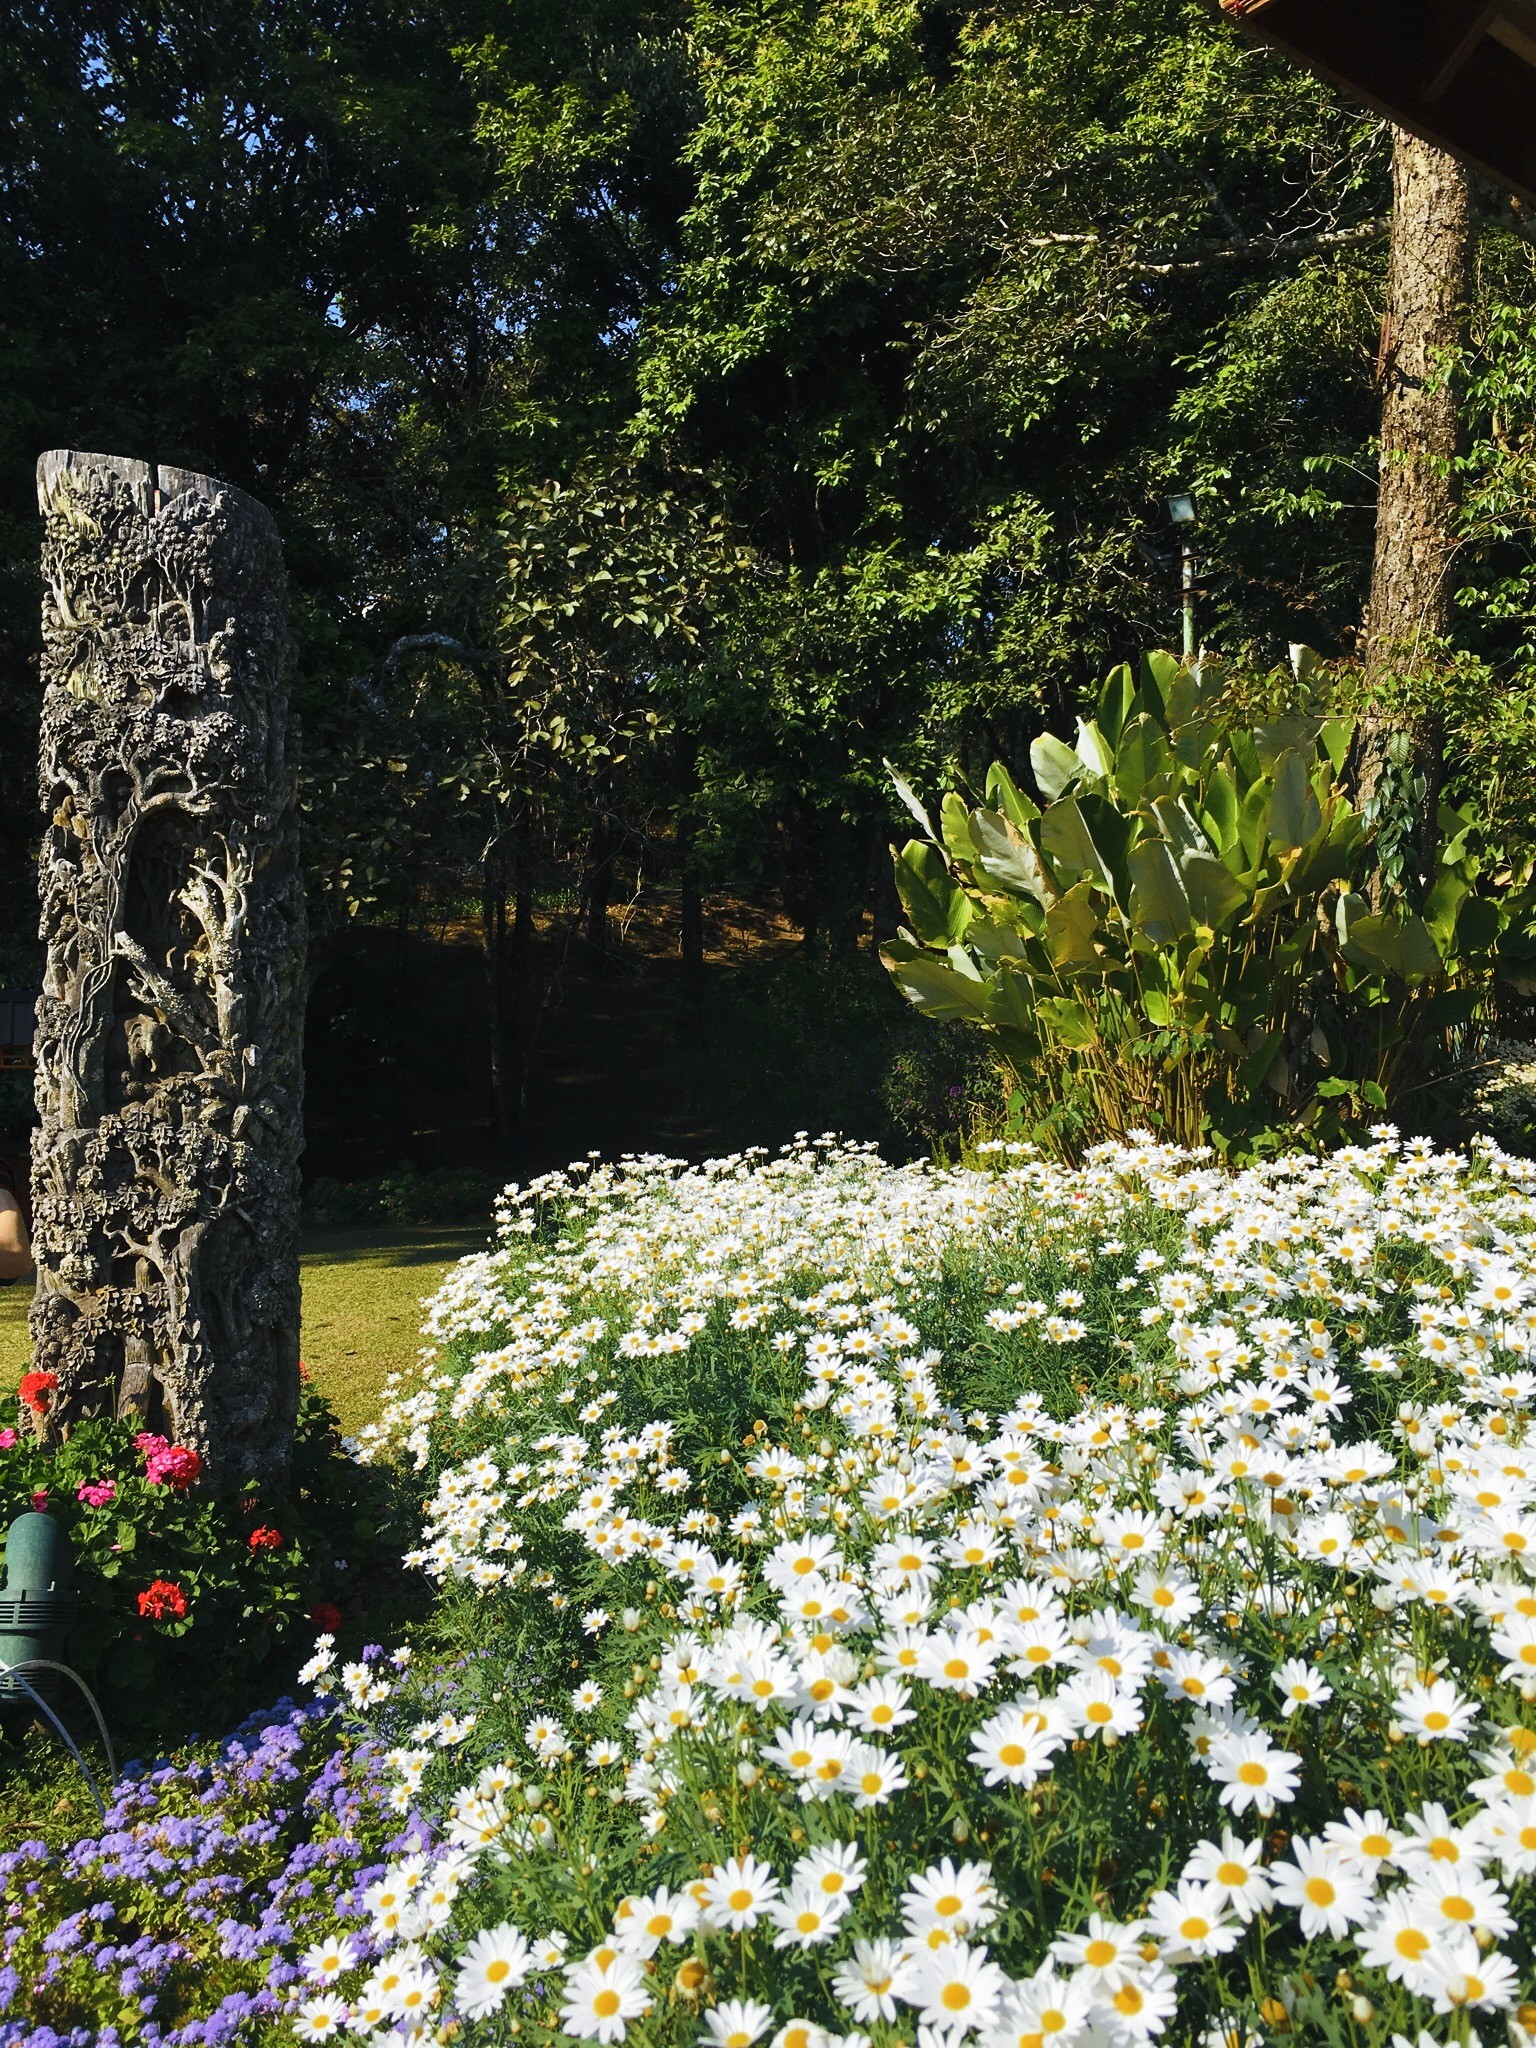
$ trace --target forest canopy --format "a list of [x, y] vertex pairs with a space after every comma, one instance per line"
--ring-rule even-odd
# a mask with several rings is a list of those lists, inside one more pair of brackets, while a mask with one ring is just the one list
[[[918, 0], [321, 0], [142, 5], [10, 0], [4, 37], [0, 398], [0, 976], [29, 977], [36, 663], [34, 456], [52, 444], [106, 449], [210, 471], [261, 496], [282, 524], [292, 579], [312, 910], [320, 943], [350, 920], [397, 922], [450, 902], [482, 915], [516, 1035], [519, 933], [552, 890], [578, 905], [590, 937], [637, 866], [681, 885], [684, 921], [708, 888], [769, 890], [813, 941], [837, 948], [893, 922], [887, 846], [900, 817], [883, 761], [929, 790], [1003, 759], [1026, 782], [1030, 738], [1064, 725], [1110, 662], [1178, 635], [1177, 566], [1165, 499], [1187, 490], [1198, 505], [1201, 638], [1264, 671], [1295, 641], [1350, 656], [1370, 582], [1392, 154], [1384, 124], [1239, 35], [1201, 0], [940, 5]], [[1532, 685], [1533, 229], [1511, 202], [1478, 190], [1470, 349], [1451, 365], [1463, 425], [1447, 758], [1501, 832], [1529, 835], [1513, 783], [1527, 754]]]

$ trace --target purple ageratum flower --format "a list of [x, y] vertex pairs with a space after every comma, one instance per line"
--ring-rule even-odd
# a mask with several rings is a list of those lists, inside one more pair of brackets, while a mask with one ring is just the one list
[[[104, 1830], [54, 1855], [38, 1842], [0, 1854], [0, 1905], [15, 1915], [22, 1891], [30, 1895], [26, 1921], [7, 1935], [7, 1958], [26, 1933], [33, 1958], [32, 1968], [13, 1968], [12, 2010], [28, 2010], [30, 1988], [66, 1967], [67, 1957], [39, 1953], [50, 1932], [57, 1938], [65, 1923], [48, 1912], [54, 1872], [97, 1896], [97, 1907], [72, 1914], [75, 1958], [89, 1953], [107, 1985], [121, 1972], [142, 2015], [132, 2031], [141, 2048], [185, 2048], [242, 2041], [254, 2023], [279, 2017], [292, 2005], [293, 1947], [312, 1938], [322, 1925], [306, 1896], [358, 1917], [363, 1889], [379, 1874], [379, 1858], [431, 1847], [437, 1835], [418, 1813], [406, 1815], [404, 1830], [388, 1839], [382, 1745], [362, 1743], [347, 1758], [329, 1745], [333, 1711], [320, 1701], [298, 1707], [288, 1699], [236, 1728], [208, 1764], [130, 1766], [114, 1788]], [[227, 1971], [216, 2008], [198, 2011], [204, 1939], [227, 1967], [251, 1972], [244, 1988], [229, 1993]], [[192, 1869], [198, 1873], [175, 1910], [181, 1940], [168, 1940], [154, 1895], [167, 1878], [183, 1884]], [[86, 1926], [115, 1913], [129, 1927], [148, 1927], [130, 1943], [92, 1948]], [[17, 2020], [0, 2020], [0, 2048], [38, 2048], [39, 2031]], [[107, 2030], [97, 2027], [47, 2035], [50, 2042], [110, 2048]], [[130, 1887], [127, 1898], [101, 1899], [106, 1888]], [[217, 1911], [187, 1900], [217, 1897]], [[154, 2016], [156, 1989], [165, 2017]], [[333, 1832], [344, 1813], [345, 1834]]]

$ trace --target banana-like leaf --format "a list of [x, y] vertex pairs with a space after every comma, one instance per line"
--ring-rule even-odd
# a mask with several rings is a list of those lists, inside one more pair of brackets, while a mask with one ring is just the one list
[[1058, 898], [1047, 910], [1045, 920], [1045, 941], [1053, 965], [1059, 971], [1068, 973], [1102, 969], [1104, 961], [1096, 942], [1101, 932], [1093, 909], [1091, 884], [1083, 880]]
[[1142, 656], [1137, 665], [1138, 687], [1148, 696], [1154, 695], [1165, 705], [1169, 704], [1171, 691], [1183, 678], [1189, 678], [1198, 693], [1200, 680], [1175, 656], [1167, 650], [1155, 650]]
[[1442, 865], [1455, 865], [1465, 858], [1474, 820], [1467, 812], [1443, 802], [1437, 808], [1437, 829], [1440, 840], [1440, 860]]
[[1369, 973], [1388, 973], [1411, 985], [1439, 977], [1444, 971], [1444, 961], [1424, 921], [1415, 914], [1368, 914], [1350, 917], [1347, 938], [1340, 949], [1351, 963]]
[[1322, 720], [1316, 716], [1292, 715], [1254, 727], [1252, 737], [1262, 765], [1272, 772], [1286, 752], [1298, 752], [1309, 760], [1314, 756]]
[[1084, 761], [1075, 751], [1050, 734], [1042, 734], [1032, 743], [1030, 758], [1037, 785], [1048, 801], [1054, 801], [1080, 780], [1086, 771]]
[[1146, 838], [1130, 850], [1128, 861], [1133, 883], [1129, 913], [1133, 927], [1155, 945], [1167, 945], [1192, 933], [1196, 922], [1178, 863], [1171, 848], [1165, 840]]
[[1144, 715], [1136, 718], [1127, 725], [1116, 750], [1112, 780], [1116, 794], [1128, 806], [1134, 807], [1144, 801], [1148, 786], [1166, 776], [1172, 764], [1171, 753], [1160, 726], [1151, 718]]
[[1192, 674], [1186, 671], [1173, 680], [1162, 700], [1167, 728], [1176, 739], [1183, 729], [1202, 722], [1203, 701], [1198, 682]]
[[1018, 789], [1006, 767], [1000, 762], [994, 762], [988, 772], [985, 787], [986, 802], [991, 808], [1001, 811], [1022, 831], [1041, 816], [1040, 808]]
[[940, 822], [944, 844], [953, 859], [970, 863], [979, 862], [979, 851], [970, 830], [968, 809], [962, 797], [954, 791], [949, 791], [943, 799]]
[[1294, 746], [1279, 753], [1275, 760], [1273, 786], [1266, 819], [1267, 836], [1277, 847], [1288, 850], [1303, 848], [1321, 832], [1323, 824], [1321, 808], [1311, 785], [1308, 759]]
[[1319, 740], [1336, 775], [1342, 773], [1354, 733], [1354, 721], [1346, 718], [1332, 718], [1324, 721], [1320, 729]]
[[1218, 727], [1209, 719], [1195, 718], [1178, 724], [1170, 724], [1170, 744], [1177, 761], [1186, 769], [1196, 774], [1201, 772], [1214, 748], [1218, 747], [1221, 737]]
[[1458, 920], [1464, 903], [1471, 893], [1470, 885], [1464, 877], [1449, 869], [1441, 869], [1423, 905], [1423, 917], [1442, 953], [1450, 953], [1457, 933]]
[[1133, 700], [1136, 694], [1135, 682], [1129, 665], [1121, 664], [1111, 670], [1100, 694], [1097, 709], [1097, 725], [1111, 747], [1118, 747], [1130, 717]]
[[998, 1031], [1030, 1032], [1037, 1026], [1037, 1008], [1032, 979], [1027, 973], [1003, 962], [988, 982], [987, 1018]]
[[1500, 936], [1497, 949], [1498, 973], [1517, 992], [1528, 995], [1536, 994], [1536, 933], [1521, 924], [1511, 923]]
[[1446, 972], [1444, 960], [1422, 918], [1414, 913], [1402, 916], [1400, 937], [1398, 941], [1399, 973], [1402, 979], [1412, 984], [1438, 979]]
[[1042, 850], [1050, 855], [1057, 868], [1074, 879], [1086, 875], [1102, 879], [1103, 868], [1079, 803], [1074, 798], [1065, 797], [1048, 807], [1041, 822], [1040, 841]]
[[1088, 792], [1080, 796], [1063, 798], [1048, 808], [1041, 821], [1040, 834], [1041, 846], [1067, 874], [1092, 876], [1104, 885], [1117, 902], [1124, 902], [1128, 878], [1124, 855], [1132, 821], [1101, 796]]
[[894, 876], [898, 894], [918, 938], [925, 944], [949, 946], [962, 938], [975, 913], [970, 899], [950, 875], [940, 848], [914, 839], [894, 857]]
[[1187, 854], [1210, 852], [1210, 844], [1205, 833], [1191, 812], [1185, 798], [1163, 795], [1153, 799], [1150, 808], [1158, 824], [1160, 836], [1170, 844], [1181, 859]]
[[1428, 1033], [1458, 1027], [1471, 1022], [1482, 1000], [1482, 991], [1473, 984], [1439, 991], [1423, 1000], [1417, 1012], [1420, 1027]]
[[[1217, 657], [1203, 656], [1188, 668], [1181, 665], [1168, 683], [1164, 700], [1166, 722], [1181, 758], [1197, 760], [1209, 746], [1215, 736], [1213, 721], [1225, 687], [1225, 670]], [[1166, 663], [1172, 658], [1165, 656], [1161, 660]]]
[[966, 944], [972, 953], [989, 965], [1003, 959], [1025, 960], [1028, 956], [1029, 949], [1025, 936], [1011, 927], [994, 918], [977, 918], [967, 929], [964, 935]]
[[1231, 775], [1219, 764], [1210, 774], [1199, 809], [1200, 822], [1218, 854], [1225, 853], [1238, 839], [1241, 802], [1236, 785]]
[[1238, 838], [1245, 865], [1251, 869], [1258, 861], [1264, 845], [1267, 813], [1271, 794], [1271, 786], [1267, 778], [1261, 777], [1252, 782], [1241, 802], [1238, 818]]
[[1491, 952], [1497, 947], [1507, 923], [1507, 914], [1499, 904], [1486, 898], [1470, 896], [1461, 905], [1454, 935], [1455, 950], [1464, 957], [1471, 958]]
[[1362, 918], [1370, 914], [1369, 901], [1363, 894], [1347, 891], [1341, 893], [1336, 902], [1334, 916], [1335, 929], [1342, 949], [1348, 947], [1355, 924]]
[[1095, 722], [1079, 718], [1077, 722], [1078, 735], [1076, 751], [1092, 775], [1106, 779], [1112, 774], [1114, 765], [1113, 751]]
[[1090, 1048], [1099, 1042], [1099, 1034], [1091, 1015], [1084, 1005], [1069, 997], [1044, 997], [1035, 1006], [1036, 1015], [1049, 1032], [1064, 1045], [1076, 1049]]
[[987, 983], [960, 973], [930, 957], [906, 958], [902, 947], [887, 945], [881, 949], [882, 961], [901, 992], [921, 1013], [936, 1020], [959, 1019], [987, 1023]]
[[1189, 667], [1202, 693], [1203, 700], [1211, 704], [1220, 699], [1227, 686], [1227, 663], [1220, 654], [1210, 650], [1201, 650]]
[[1228, 750], [1243, 779], [1242, 786], [1245, 792], [1253, 784], [1264, 776], [1265, 769], [1252, 736], [1239, 728], [1233, 728], [1227, 735]]
[[1198, 924], [1217, 930], [1224, 929], [1249, 901], [1248, 893], [1222, 862], [1205, 853], [1192, 853], [1180, 859], [1180, 870], [1191, 908]]
[[1118, 807], [1106, 797], [1095, 792], [1084, 792], [1075, 799], [1085, 820], [1111, 890], [1117, 902], [1122, 904], [1128, 899], [1130, 884], [1127, 855], [1130, 844], [1139, 829], [1138, 821], [1134, 815]]
[[977, 863], [986, 875], [1013, 893], [1031, 898], [1045, 908], [1058, 894], [1031, 839], [997, 811], [979, 808], [969, 815], [969, 831], [977, 850]]
[[1328, 671], [1327, 659], [1307, 644], [1296, 642], [1289, 645], [1289, 655], [1292, 671], [1298, 683], [1307, 688]]
[[889, 760], [885, 759], [883, 763], [889, 778], [900, 799], [922, 828], [928, 840], [937, 845], [937, 839], [928, 812], [907, 781], [902, 777]]
[[1276, 1027], [1266, 1031], [1256, 1028], [1251, 1032], [1247, 1056], [1241, 1069], [1241, 1081], [1244, 1092], [1251, 1093], [1264, 1084], [1280, 1051], [1284, 1033]]

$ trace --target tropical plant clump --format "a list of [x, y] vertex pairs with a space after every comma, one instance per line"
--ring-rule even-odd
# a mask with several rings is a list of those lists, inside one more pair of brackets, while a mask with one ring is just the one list
[[[1350, 722], [1300, 711], [1252, 724], [1235, 711], [1221, 664], [1156, 655], [1112, 673], [1073, 746], [1043, 734], [1030, 752], [1043, 810], [996, 764], [980, 806], [949, 793], [938, 832], [906, 784], [896, 783], [924, 830], [895, 857], [896, 883], [910, 924], [881, 953], [898, 988], [925, 1015], [980, 1025], [1019, 1075], [1020, 1105], [1034, 1103], [1037, 1135], [1070, 1145], [1085, 1129], [1123, 1137], [1137, 1123], [1184, 1144], [1211, 1140], [1242, 1158], [1308, 1132], [1331, 1139], [1455, 1060], [1469, 1026], [1487, 1015], [1495, 965], [1508, 985], [1530, 986], [1532, 892], [1484, 870], [1471, 816], [1442, 804], [1436, 868], [1419, 894], [1384, 890], [1374, 833], [1343, 787]], [[1319, 663], [1298, 655], [1297, 694]]]
[[975, 1169], [894, 1168], [829, 1140], [688, 1169], [655, 1158], [571, 1171], [507, 1195], [498, 1250], [462, 1264], [432, 1306], [439, 1355], [395, 1391], [367, 1452], [415, 1463], [430, 1501], [415, 1562], [442, 1587], [441, 1631], [474, 1647], [448, 1708], [403, 1673], [317, 1651], [306, 1675], [393, 1744], [399, 1798], [444, 1815], [445, 1851], [387, 1872], [370, 1900], [377, 1955], [318, 1972], [293, 2002], [300, 2035], [597, 2042], [720, 2048], [1029, 2048], [1056, 2043], [1325, 2041], [1359, 2048], [1533, 2026], [1531, 1929], [1536, 1850], [1536, 1168], [1482, 1144], [1469, 1161], [1378, 1129], [1370, 1144], [1232, 1170], [1141, 1134], [1066, 1171], [1004, 1144]]

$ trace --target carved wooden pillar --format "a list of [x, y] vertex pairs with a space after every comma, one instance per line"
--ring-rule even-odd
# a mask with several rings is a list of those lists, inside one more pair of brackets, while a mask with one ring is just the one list
[[46, 1430], [57, 1434], [85, 1416], [127, 1415], [198, 1450], [215, 1482], [278, 1478], [287, 1464], [299, 1384], [298, 1159], [301, 1145], [304, 906], [299, 868], [284, 571], [276, 529], [267, 510], [240, 491], [206, 476], [74, 451], [50, 451], [38, 463], [39, 501], [46, 520], [41, 793], [47, 824], [41, 859], [42, 934], [49, 952], [36, 1036], [38, 1113], [32, 1188], [38, 1284], [31, 1318], [36, 1367], [59, 1375]]

